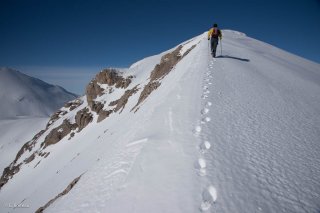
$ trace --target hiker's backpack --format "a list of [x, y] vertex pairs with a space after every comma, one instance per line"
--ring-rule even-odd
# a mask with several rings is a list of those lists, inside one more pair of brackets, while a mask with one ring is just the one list
[[212, 30], [212, 32], [211, 37], [214, 38], [218, 38], [219, 34], [219, 29], [216, 27], [215, 26]]

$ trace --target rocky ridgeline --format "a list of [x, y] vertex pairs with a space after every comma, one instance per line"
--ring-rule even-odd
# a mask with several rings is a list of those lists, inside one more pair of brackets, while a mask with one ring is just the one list
[[[103, 110], [104, 106], [102, 102], [95, 101], [96, 98], [108, 92], [110, 93], [113, 91], [112, 87], [126, 89], [131, 82], [132, 76], [125, 78], [121, 76], [121, 73], [114, 69], [104, 69], [103, 71], [99, 72], [86, 88], [86, 94], [88, 106], [85, 107], [77, 111], [75, 115], [75, 123], [71, 123], [68, 119], [64, 119], [60, 125], [50, 130], [44, 140], [41, 144], [40, 149], [36, 150], [23, 161], [19, 163], [17, 162], [23, 154], [27, 152], [31, 152], [42, 135], [45, 134], [54, 123], [68, 113], [76, 109], [84, 103], [81, 99], [76, 99], [65, 104], [65, 106], [60, 109], [51, 116], [49, 121], [46, 126], [46, 129], [41, 131], [30, 141], [24, 144], [17, 154], [15, 160], [7, 167], [4, 170], [0, 180], [0, 189], [7, 183], [10, 178], [19, 171], [22, 164], [25, 163], [30, 163], [37, 155], [47, 157], [50, 153], [43, 150], [49, 146], [57, 143], [65, 137], [69, 135], [69, 140], [73, 137], [76, 131], [79, 132], [86, 127], [89, 123], [93, 121], [93, 116], [92, 111], [98, 113], [98, 123], [107, 117], [112, 113], [116, 112], [121, 108], [123, 109], [129, 97], [137, 91], [136, 86], [134, 89], [125, 91], [123, 96], [116, 101], [113, 101], [110, 106], [114, 106], [114, 110]], [[108, 91], [107, 91], [99, 86], [105, 84], [110, 87]]]
[[[38, 150], [34, 152], [22, 162], [18, 163], [18, 161], [24, 153], [28, 152], [32, 152], [32, 150], [40, 137], [46, 132], [53, 123], [64, 115], [73, 110], [79, 107], [82, 103], [81, 99], [76, 99], [69, 102], [65, 104], [66, 105], [53, 114], [47, 124], [45, 129], [39, 132], [29, 141], [23, 145], [17, 154], [14, 161], [10, 165], [4, 169], [3, 173], [0, 179], [0, 190], [13, 176], [13, 175], [19, 172], [20, 168], [23, 163], [30, 163], [35, 157], [37, 155], [44, 157], [46, 157], [51, 153]], [[49, 133], [45, 140], [41, 145], [45, 147], [48, 145], [53, 144], [60, 140], [68, 132], [70, 128], [66, 128], [66, 126], [70, 127], [71, 124], [65, 120], [59, 127], [59, 129], [55, 128]], [[57, 131], [59, 130], [66, 129], [62, 131]], [[71, 126], [72, 128], [75, 126]]]
[[149, 78], [150, 80], [148, 84], [144, 86], [144, 88], [140, 95], [140, 96], [137, 103], [132, 110], [138, 111], [136, 110], [140, 109], [138, 107], [152, 92], [158, 88], [161, 84], [160, 80], [162, 79], [172, 71], [175, 65], [191, 51], [196, 45], [194, 45], [190, 48], [182, 55], [180, 53], [182, 48], [181, 44], [173, 51], [162, 56], [160, 63], [156, 65], [151, 73]]
[[[43, 151], [49, 146], [57, 143], [67, 136], [69, 135], [69, 140], [74, 136], [76, 132], [79, 132], [92, 122], [94, 117], [93, 113], [98, 114], [97, 122], [100, 122], [112, 114], [117, 112], [121, 113], [131, 96], [139, 91], [139, 84], [127, 89], [135, 76], [130, 76], [124, 77], [121, 72], [115, 69], [104, 69], [96, 75], [94, 79], [87, 85], [86, 92], [87, 106], [83, 106], [84, 102], [80, 99], [68, 102], [65, 106], [52, 115], [47, 125], [45, 130], [40, 131], [32, 140], [25, 143], [17, 154], [15, 159], [9, 166], [5, 168], [0, 179], [0, 189], [19, 171], [22, 164], [26, 164], [32, 162], [37, 155], [45, 158], [51, 153], [49, 152]], [[139, 109], [139, 105], [155, 90], [161, 85], [161, 80], [172, 71], [175, 65], [195, 47], [195, 45], [190, 48], [182, 55], [180, 54], [182, 46], [177, 47], [174, 51], [168, 53], [162, 57], [160, 63], [155, 66], [150, 75], [149, 81], [144, 87], [135, 106], [131, 110], [135, 110], [135, 112]], [[101, 101], [96, 100], [99, 96], [111, 94], [116, 89], [126, 89], [123, 94], [119, 99], [107, 103], [105, 100]], [[60, 125], [54, 128], [50, 128], [55, 122], [73, 110], [77, 110], [74, 116], [75, 123], [71, 123], [69, 119], [64, 119]], [[47, 135], [41, 145], [37, 150], [33, 150], [40, 137], [47, 133]], [[18, 164], [18, 161], [22, 155], [27, 152], [31, 154]], [[34, 166], [36, 167], [40, 162], [40, 161]], [[107, 108], [104, 104], [108, 104]]]

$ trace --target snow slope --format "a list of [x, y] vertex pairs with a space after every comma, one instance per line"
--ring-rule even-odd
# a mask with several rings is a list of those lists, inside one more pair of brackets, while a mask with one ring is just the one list
[[40, 80], [26, 75], [18, 71], [7, 68], [0, 68], [0, 119], [11, 118], [15, 118], [18, 116], [48, 116], [59, 108], [64, 105], [65, 102], [75, 99], [77, 96], [69, 92], [58, 86], [51, 85]]
[[[43, 206], [45, 212], [231, 212], [318, 212], [320, 208], [320, 139], [320, 65], [298, 57], [237, 32], [226, 30], [223, 33], [223, 55], [215, 59], [211, 58], [205, 33], [182, 44], [182, 48], [176, 47], [158, 55], [150, 57], [136, 63], [126, 70], [124, 76], [133, 76], [132, 81], [126, 89], [104, 84], [99, 85], [105, 91], [94, 100], [104, 104], [102, 109], [114, 111], [99, 123], [100, 114], [94, 112], [94, 105], [88, 108], [91, 92], [81, 98], [81, 104], [72, 110], [64, 109], [67, 113], [54, 120], [46, 130], [35, 142], [29, 151], [25, 151], [13, 166], [21, 165], [20, 170], [0, 188], [0, 200], [6, 205], [14, 203], [27, 208], [13, 208], [1, 207], [4, 211], [15, 212], [33, 212]], [[66, 131], [62, 126], [64, 120], [76, 125], [79, 120], [77, 116], [85, 114], [84, 108], [93, 115], [92, 122], [79, 131], [80, 126], [73, 130], [58, 142], [47, 146], [42, 144], [55, 128], [60, 133]], [[171, 60], [169, 53], [177, 54], [182, 56], [167, 74], [158, 79], [154, 77], [154, 71], [167, 61]], [[114, 104], [120, 103], [119, 97], [135, 89], [139, 89], [129, 97], [122, 111], [115, 111]], [[149, 88], [146, 99], [140, 99], [145, 88]], [[86, 88], [95, 88], [94, 80]]]
[[0, 171], [2, 172], [4, 168], [10, 164], [14, 159], [17, 153], [23, 144], [28, 141], [31, 140], [34, 135], [44, 128], [49, 119], [48, 117], [23, 117], [23, 118], [7, 120], [0, 120]]

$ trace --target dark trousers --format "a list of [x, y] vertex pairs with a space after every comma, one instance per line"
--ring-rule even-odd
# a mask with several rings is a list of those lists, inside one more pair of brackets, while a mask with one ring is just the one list
[[216, 50], [218, 43], [219, 43], [218, 38], [213, 38], [212, 36], [211, 40], [210, 44], [211, 42], [211, 52], [214, 57], [216, 57]]

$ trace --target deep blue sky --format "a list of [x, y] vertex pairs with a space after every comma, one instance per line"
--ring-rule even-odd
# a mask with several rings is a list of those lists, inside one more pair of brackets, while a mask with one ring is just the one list
[[[245, 0], [241, 1], [231, 0], [195, 0], [191, 1], [169, 0], [90, 0], [86, 1], [48, 0], [0, 0], [0, 66], [13, 67], [52, 83], [60, 84], [73, 92], [82, 93], [85, 84], [100, 68], [112, 66], [117, 67], [126, 67], [138, 60], [150, 55], [157, 54], [174, 46], [207, 30], [216, 21], [222, 29], [231, 29], [243, 32], [250, 36], [311, 60], [320, 63], [320, 0], [268, 0]], [[76, 77], [78, 73], [82, 78]]]

